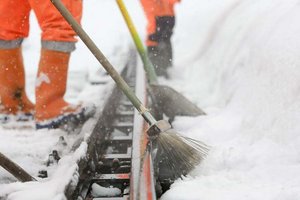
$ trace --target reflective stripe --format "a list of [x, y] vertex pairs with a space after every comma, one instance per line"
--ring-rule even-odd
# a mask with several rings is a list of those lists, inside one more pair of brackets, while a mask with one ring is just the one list
[[76, 49], [75, 44], [75, 42], [69, 42], [53, 41], [42, 41], [42, 48], [50, 50], [58, 51], [63, 52], [71, 52], [75, 50]]
[[0, 40], [0, 49], [12, 49], [19, 48], [21, 45], [23, 41], [23, 38], [19, 38], [21, 39], [11, 40]]

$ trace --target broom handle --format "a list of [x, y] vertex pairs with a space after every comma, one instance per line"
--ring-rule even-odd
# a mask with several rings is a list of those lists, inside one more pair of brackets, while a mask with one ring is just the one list
[[36, 179], [34, 178], [22, 168], [7, 157], [3, 154], [0, 151], [0, 166], [1, 166], [9, 172], [19, 180], [23, 182], [32, 181], [36, 181]]
[[128, 28], [130, 32], [135, 44], [138, 51], [140, 55], [144, 65], [144, 70], [145, 70], [150, 84], [157, 84], [158, 82], [156, 73], [155, 73], [153, 64], [152, 64], [147, 55], [146, 51], [140, 38], [136, 30], [132, 20], [124, 3], [123, 0], [116, 0], [116, 1], [121, 12], [124, 18]]
[[57, 9], [74, 30], [89, 49], [109, 74], [116, 83], [117, 85], [124, 93], [129, 99], [133, 105], [139, 112], [147, 122], [151, 125], [155, 124], [157, 122], [155, 118], [153, 117], [149, 111], [141, 102], [137, 97], [132, 90], [124, 80], [118, 73], [107, 59], [95, 44], [92, 40], [78, 23], [67, 9], [62, 3], [60, 0], [50, 0]]

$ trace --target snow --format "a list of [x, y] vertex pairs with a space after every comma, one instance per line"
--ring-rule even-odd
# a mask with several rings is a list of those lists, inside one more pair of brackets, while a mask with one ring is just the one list
[[[189, 31], [191, 37], [195, 40], [191, 50], [192, 53], [176, 63], [176, 68], [172, 72], [177, 78], [168, 83], [196, 101], [209, 115], [195, 118], [178, 118], [174, 124], [177, 129], [189, 136], [203, 141], [212, 146], [208, 158], [192, 172], [188, 178], [176, 181], [163, 197], [162, 200], [197, 199], [213, 200], [218, 199], [256, 199], [272, 200], [287, 199], [295, 200], [300, 198], [299, 181], [300, 174], [299, 145], [299, 85], [300, 61], [298, 56], [300, 39], [298, 34], [300, 29], [296, 22], [299, 17], [299, 1], [245, 1], [231, 1], [199, 3], [198, 11], [203, 17], [198, 20], [198, 24], [193, 23], [195, 29], [205, 33], [201, 35], [196, 31]], [[183, 25], [179, 19], [194, 7], [193, 2], [183, 2], [178, 9], [178, 21], [174, 39], [183, 42], [178, 33]], [[177, 47], [178, 57], [182, 54], [182, 49]], [[207, 20], [214, 22], [204, 26]], [[183, 47], [187, 44], [176, 44]], [[184, 88], [180, 86], [184, 80]], [[183, 18], [182, 23], [187, 23]]]
[[36, 82], [35, 87], [39, 87], [43, 82], [49, 84], [50, 84], [50, 80], [48, 76], [46, 74], [42, 73], [41, 72], [39, 76], [36, 80]]
[[[161, 200], [199, 200], [233, 200], [237, 199], [250, 200], [300, 200], [300, 138], [299, 134], [300, 106], [300, 61], [299, 57], [300, 47], [299, 25], [300, 5], [298, 0], [228, 0], [218, 1], [201, 0], [197, 1], [182, 1], [176, 8], [176, 25], [172, 40], [174, 48], [174, 68], [170, 69], [171, 80], [159, 79], [161, 83], [169, 85], [189, 98], [205, 111], [208, 115], [196, 117], [177, 117], [173, 125], [177, 131], [186, 136], [201, 140], [212, 147], [208, 156], [189, 176], [175, 182], [163, 196]], [[127, 46], [132, 45], [132, 41], [115, 2], [107, 0], [85, 0], [83, 26], [110, 61], [118, 68], [126, 57]], [[64, 135], [69, 143], [81, 137], [86, 138], [90, 134], [88, 129], [95, 122], [91, 120], [85, 129], [85, 135], [78, 136], [66, 135], [60, 131], [0, 130], [0, 151], [12, 159], [34, 176], [43, 167], [48, 155], [60, 136]], [[66, 184], [64, 178], [71, 178], [76, 168], [75, 162], [85, 152], [86, 144], [84, 141], [78, 150], [70, 154], [64, 155], [59, 163], [50, 170], [49, 178], [38, 183], [7, 183], [13, 178], [1, 169], [0, 174], [0, 196], [8, 195], [10, 200], [25, 199], [64, 199], [60, 185]], [[76, 50], [72, 56], [67, 98], [72, 103], [83, 101], [93, 102], [100, 106], [109, 89], [87, 84], [87, 80], [93, 76], [105, 80], [104, 72], [83, 44], [79, 42]], [[39, 31], [33, 14], [30, 19], [33, 22], [30, 37], [24, 44], [24, 54], [27, 76], [27, 90], [31, 99], [34, 100], [34, 85], [39, 53]], [[139, 32], [145, 38], [145, 19], [139, 1], [126, 0], [126, 4]]]
[[121, 194], [121, 190], [118, 188], [109, 187], [107, 188], [108, 187], [103, 187], [97, 184], [98, 183], [93, 183], [91, 187], [92, 187], [92, 189], [91, 193], [93, 197], [103, 197], [107, 196], [108, 197], [113, 196], [117, 196]]

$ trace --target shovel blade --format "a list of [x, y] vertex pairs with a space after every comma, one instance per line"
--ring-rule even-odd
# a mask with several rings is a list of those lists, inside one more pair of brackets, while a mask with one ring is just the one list
[[172, 119], [176, 116], [194, 116], [205, 115], [205, 112], [198, 107], [185, 97], [181, 94], [176, 91], [172, 88], [168, 86], [162, 85], [153, 84], [149, 85], [149, 92], [154, 102], [159, 109], [170, 118]]

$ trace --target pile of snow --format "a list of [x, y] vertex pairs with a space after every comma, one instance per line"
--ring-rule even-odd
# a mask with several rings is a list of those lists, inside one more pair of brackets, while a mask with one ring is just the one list
[[91, 187], [92, 189], [91, 193], [93, 197], [115, 197], [119, 195], [121, 195], [121, 190], [119, 188], [109, 187], [105, 187], [98, 185], [100, 184], [94, 183], [93, 183]]
[[[227, 200], [243, 199], [256, 200], [279, 200], [284, 199], [295, 200], [300, 199], [300, 161], [299, 157], [300, 149], [300, 60], [299, 56], [300, 48], [300, 28], [299, 24], [300, 10], [299, 1], [293, 0], [284, 1], [278, 0], [254, 0], [238, 1], [228, 0], [224, 1], [200, 1], [196, 7], [192, 2], [183, 2], [178, 9], [178, 21], [174, 41], [176, 40], [176, 58], [182, 58], [176, 62], [176, 67], [172, 72], [177, 79], [169, 83], [198, 103], [209, 115], [196, 118], [177, 118], [175, 125], [177, 129], [189, 136], [203, 141], [212, 146], [211, 152], [205, 161], [187, 178], [177, 181], [163, 197], [163, 200], [199, 199], [212, 200], [222, 199]], [[180, 32], [188, 26], [194, 29], [187, 31], [190, 36], [187, 40], [180, 38]], [[199, 18], [193, 18], [193, 22], [188, 22], [184, 16], [189, 14], [195, 16], [201, 13]], [[185, 49], [185, 58], [181, 56], [184, 51], [184, 47], [191, 47]], [[193, 45], [184, 44], [190, 41]]]

